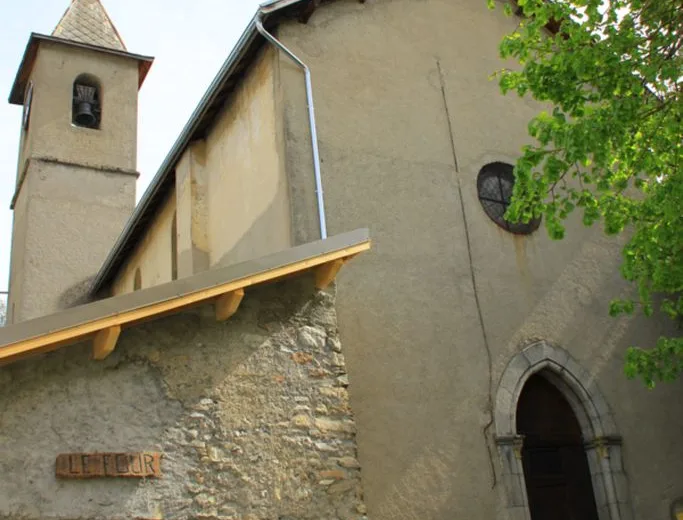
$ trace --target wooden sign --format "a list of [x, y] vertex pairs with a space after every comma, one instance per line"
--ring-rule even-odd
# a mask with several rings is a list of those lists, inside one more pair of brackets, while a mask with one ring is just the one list
[[56, 461], [56, 476], [60, 478], [77, 479], [82, 479], [106, 477], [137, 478], [161, 478], [160, 462], [162, 454], [157, 452], [143, 452], [139, 453], [75, 453], [58, 455]]

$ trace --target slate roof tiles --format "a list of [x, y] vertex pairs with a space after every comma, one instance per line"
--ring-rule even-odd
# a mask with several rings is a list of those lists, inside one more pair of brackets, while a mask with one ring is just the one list
[[99, 0], [72, 0], [70, 5], [52, 33], [53, 36], [69, 40], [117, 50], [125, 51], [126, 47], [106, 11]]

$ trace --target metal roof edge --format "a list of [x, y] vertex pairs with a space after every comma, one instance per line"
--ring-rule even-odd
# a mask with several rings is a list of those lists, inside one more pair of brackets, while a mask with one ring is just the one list
[[[229, 292], [255, 286], [340, 261], [344, 262], [369, 249], [371, 245], [368, 228], [361, 228], [325, 239], [297, 246], [262, 257], [227, 266], [208, 270], [198, 274], [141, 290], [93, 302], [48, 315], [0, 328], [0, 365], [21, 358], [24, 354], [41, 353], [42, 349], [51, 345], [61, 346], [88, 337], [93, 333], [112, 326], [133, 326], [139, 322], [172, 312], [179, 312], [189, 306], [206, 301], [215, 301], [215, 298]], [[325, 285], [334, 278], [335, 270], [330, 278], [325, 278]]]
[[260, 4], [258, 9], [257, 14], [269, 14], [278, 10], [283, 9], [292, 5], [299, 3], [304, 0], [270, 0], [264, 2]]
[[140, 69], [141, 75], [139, 82], [140, 86], [155, 57], [136, 54], [123, 50], [119, 50], [71, 40], [44, 34], [32, 32], [30, 36], [19, 66], [8, 100], [10, 104], [23, 105], [24, 99], [24, 90], [20, 88], [25, 67], [32, 65], [32, 61], [34, 57], [30, 54], [35, 51], [35, 46], [41, 41], [45, 41], [67, 45], [80, 48], [102, 52], [127, 58], [133, 59], [141, 63]]
[[37, 33], [31, 33], [20, 62], [8, 99], [9, 104], [23, 105], [24, 101], [24, 92], [19, 90], [19, 84], [21, 81], [22, 73], [27, 65], [30, 53], [33, 51], [33, 44]]
[[38, 39], [55, 42], [88, 49], [100, 51], [110, 54], [118, 55], [140, 61], [153, 61], [155, 57], [133, 53], [127, 50], [116, 49], [108, 47], [67, 39], [60, 37], [51, 35], [47, 35], [39, 33], [33, 33]]

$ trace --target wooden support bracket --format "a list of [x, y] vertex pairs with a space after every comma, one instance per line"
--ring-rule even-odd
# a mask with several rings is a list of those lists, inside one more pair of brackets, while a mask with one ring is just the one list
[[93, 357], [97, 360], [103, 360], [114, 350], [122, 329], [119, 325], [115, 325], [98, 331], [95, 336], [93, 342]]
[[237, 311], [244, 296], [244, 289], [241, 288], [222, 295], [216, 299], [215, 306], [216, 319], [219, 321], [224, 321], [231, 317]]
[[325, 289], [335, 278], [345, 261], [344, 259], [337, 259], [324, 264], [316, 268], [315, 275], [315, 284], [317, 289]]

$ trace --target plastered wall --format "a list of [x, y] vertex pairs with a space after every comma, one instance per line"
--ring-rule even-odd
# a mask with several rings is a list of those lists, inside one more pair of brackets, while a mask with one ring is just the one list
[[208, 172], [205, 168], [206, 162], [206, 141], [202, 140], [193, 143], [188, 147], [177, 165], [175, 171], [177, 215], [178, 262], [180, 277], [188, 276], [202, 271], [209, 267], [210, 248], [208, 218]]
[[[48, 314], [85, 301], [91, 279], [97, 272], [134, 207], [136, 172], [138, 68], [136, 60], [51, 42], [41, 42], [30, 77], [34, 85], [28, 130], [23, 128], [17, 175], [17, 191], [15, 197], [10, 280], [9, 321], [14, 322]], [[96, 77], [100, 83], [102, 106], [100, 130], [72, 126], [73, 81], [83, 73]]]
[[290, 214], [288, 186], [284, 172], [282, 121], [275, 108], [279, 93], [278, 68], [276, 64], [276, 53], [266, 46], [261, 52], [247, 75], [235, 91], [206, 140], [205, 175], [207, 182], [209, 260], [211, 265], [224, 265], [258, 257], [290, 247]]
[[190, 276], [213, 266], [233, 264], [286, 249], [292, 245], [290, 217], [289, 186], [284, 171], [284, 138], [282, 132], [282, 115], [275, 112], [280, 89], [277, 54], [265, 47], [259, 54], [241, 83], [226, 102], [205, 139], [195, 141], [188, 146], [175, 168], [175, 189], [139, 244], [112, 286], [114, 295], [132, 290], [135, 271], [140, 266], [144, 288], [171, 280], [170, 231], [172, 212], [176, 211], [176, 228], [178, 277]]
[[9, 317], [11, 323], [49, 314], [84, 302], [92, 279], [103, 262], [129, 216], [135, 195], [135, 175], [100, 171], [48, 161], [32, 160], [15, 207], [10, 280]]
[[[477, 198], [476, 181], [479, 168], [492, 161], [514, 162], [527, 138], [527, 122], [541, 107], [512, 96], [503, 97], [489, 75], [506, 64], [499, 61], [497, 47], [504, 33], [514, 30], [518, 20], [487, 10], [484, 0], [439, 1], [380, 0], [362, 3], [341, 0], [319, 7], [305, 26], [295, 21], [281, 25], [277, 36], [312, 68], [329, 233], [369, 225], [374, 250], [360, 260], [356, 270], [339, 275], [339, 332], [347, 350], [352, 406], [357, 414], [359, 447], [369, 515], [374, 519], [506, 519], [498, 456], [493, 440], [492, 415], [499, 378], [510, 359], [533, 339], [544, 339], [569, 351], [602, 389], [623, 440], [624, 465], [631, 485], [632, 512], [637, 520], [667, 517], [671, 501], [683, 493], [679, 469], [683, 451], [678, 441], [683, 421], [677, 410], [681, 384], [664, 385], [651, 392], [623, 375], [623, 355], [629, 344], [652, 345], [666, 323], [638, 318], [611, 319], [607, 314], [609, 300], [627, 291], [618, 274], [621, 243], [571, 220], [565, 241], [551, 242], [543, 228], [527, 237], [513, 236], [495, 225], [485, 214]], [[316, 214], [302, 74], [282, 55], [280, 65], [284, 97], [287, 175], [292, 183], [292, 220], [297, 240], [316, 238]]]
[[139, 269], [140, 288], [141, 289], [172, 281], [172, 267], [174, 251], [172, 245], [173, 220], [176, 215], [176, 203], [175, 190], [171, 190], [157, 214], [148, 226], [144, 235], [134, 251], [125, 262], [124, 266], [117, 275], [112, 285], [112, 295], [124, 294], [135, 290], [135, 276]]
[[[137, 154], [137, 100], [139, 80], [138, 64], [136, 60], [51, 42], [41, 42], [30, 78], [34, 85], [29, 129], [23, 143], [19, 161], [19, 174], [27, 158], [32, 156], [53, 158], [64, 162], [135, 171]], [[72, 125], [72, 111], [73, 83], [78, 76], [85, 73], [97, 77], [101, 86], [101, 123], [99, 131]]]

